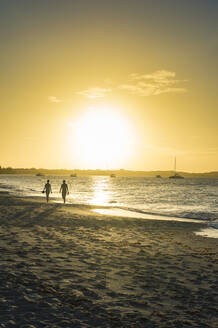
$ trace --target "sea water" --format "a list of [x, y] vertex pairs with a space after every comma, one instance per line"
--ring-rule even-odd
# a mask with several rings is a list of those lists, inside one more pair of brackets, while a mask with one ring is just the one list
[[109, 206], [118, 209], [126, 210], [141, 214], [182, 218], [211, 221], [216, 225], [216, 219], [218, 219], [218, 179], [212, 179], [200, 178], [175, 180], [166, 178], [159, 179], [155, 178], [131, 177], [118, 177], [112, 178], [109, 176], [79, 176], [74, 178], [66, 176], [45, 176], [41, 177], [28, 175], [0, 175], [0, 191], [7, 191], [14, 195], [24, 197], [44, 197], [42, 191], [47, 179], [49, 179], [52, 187], [51, 199], [56, 202], [62, 202], [61, 196], [59, 192], [62, 181], [65, 179], [68, 185], [70, 193], [67, 197], [67, 202], [73, 204], [85, 204], [103, 206]]

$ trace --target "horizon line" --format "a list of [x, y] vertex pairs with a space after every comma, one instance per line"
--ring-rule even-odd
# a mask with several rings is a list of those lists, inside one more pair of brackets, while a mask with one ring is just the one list
[[[86, 169], [70, 168], [72, 169], [66, 168], [45, 168], [39, 167], [41, 168], [29, 167], [13, 167], [7, 166], [9, 167], [4, 167], [0, 166], [0, 170], [38, 170], [57, 171], [105, 171], [103, 172], [112, 171], [116, 171], [120, 172], [124, 171], [131, 172], [137, 172], [141, 173], [146, 172], [146, 173], [157, 172], [174, 172], [176, 171], [171, 169], [167, 170], [159, 169], [151, 170], [147, 170], [127, 169], [103, 169], [99, 168], [93, 169]], [[177, 172], [189, 174], [201, 174], [218, 173], [218, 168], [217, 170], [207, 171], [198, 172], [188, 171], [183, 171], [177, 170]]]

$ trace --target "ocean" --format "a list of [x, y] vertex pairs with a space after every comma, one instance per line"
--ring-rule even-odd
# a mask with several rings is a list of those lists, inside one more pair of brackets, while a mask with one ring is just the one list
[[156, 215], [164, 217], [184, 218], [188, 219], [210, 221], [216, 222], [218, 218], [218, 179], [210, 179], [200, 178], [175, 180], [165, 178], [119, 177], [112, 178], [108, 176], [79, 176], [74, 178], [65, 176], [42, 176], [42, 177], [27, 175], [0, 175], [0, 191], [8, 191], [10, 194], [21, 197], [44, 197], [42, 191], [47, 179], [49, 179], [52, 186], [52, 190], [51, 199], [56, 202], [62, 202], [61, 196], [59, 190], [63, 179], [65, 179], [68, 185], [70, 193], [67, 199], [67, 203], [74, 204], [85, 204], [103, 206], [109, 206], [118, 209], [131, 211], [135, 213], [142, 214]]

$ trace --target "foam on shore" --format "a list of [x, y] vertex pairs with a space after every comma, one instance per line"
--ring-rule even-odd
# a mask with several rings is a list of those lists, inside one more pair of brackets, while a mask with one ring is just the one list
[[164, 216], [151, 214], [146, 213], [134, 212], [135, 211], [126, 210], [118, 208], [111, 208], [109, 209], [93, 209], [92, 211], [103, 215], [107, 215], [123, 217], [135, 218], [144, 219], [157, 220], [172, 221], [201, 223], [205, 224], [208, 222], [204, 222], [203, 220], [192, 219], [184, 218], [173, 217], [162, 215]]
[[[142, 219], [168, 221], [188, 222], [197, 223], [208, 224], [208, 222], [205, 222], [201, 220], [196, 220], [184, 218], [180, 218], [174, 217], [164, 216], [149, 214], [135, 212], [121, 209], [117, 208], [114, 208], [110, 209], [92, 209], [92, 211], [99, 214], [106, 215], [122, 217], [137, 218]], [[214, 238], [218, 238], [218, 229], [212, 226], [209, 226], [209, 227], [202, 229], [199, 231], [195, 232], [195, 234], [204, 237]]]
[[197, 232], [195, 232], [195, 234], [200, 236], [212, 238], [218, 238], [218, 229], [216, 229], [212, 227], [208, 227], [208, 228], [203, 229]]

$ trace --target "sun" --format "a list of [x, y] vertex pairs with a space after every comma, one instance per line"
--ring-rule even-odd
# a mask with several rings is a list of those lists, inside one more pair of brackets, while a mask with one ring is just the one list
[[72, 125], [73, 133], [72, 138], [77, 151], [77, 157], [79, 156], [83, 167], [95, 169], [110, 169], [119, 168], [123, 166], [131, 155], [131, 153], [133, 138], [129, 122], [122, 116], [114, 110], [110, 108], [92, 108], [87, 110], [84, 114], [76, 119]]

